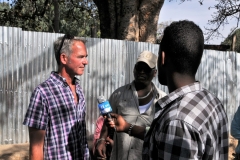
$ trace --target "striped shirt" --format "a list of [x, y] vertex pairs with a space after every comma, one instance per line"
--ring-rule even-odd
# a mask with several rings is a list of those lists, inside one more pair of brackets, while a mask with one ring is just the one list
[[86, 108], [84, 95], [79, 83], [79, 79], [75, 78], [76, 92], [79, 99], [78, 104], [75, 104], [74, 97], [70, 88], [65, 79], [56, 73], [52, 72], [49, 78], [44, 82], [37, 87], [32, 94], [29, 105], [23, 124], [32, 127], [42, 130], [46, 130], [46, 134], [44, 140], [44, 159], [47, 160], [59, 159], [63, 160], [84, 160], [89, 159], [89, 151], [87, 143], [86, 134], [86, 124], [85, 120]]
[[199, 159], [208, 160], [224, 160], [228, 159], [228, 120], [222, 104], [217, 98], [206, 90], [202, 88], [200, 84], [197, 82], [178, 89], [158, 101], [158, 104], [162, 110], [159, 116], [153, 122], [149, 131], [145, 136], [143, 150], [143, 160], [155, 159], [162, 160], [160, 159], [169, 160], [177, 159], [184, 160], [195, 160]]

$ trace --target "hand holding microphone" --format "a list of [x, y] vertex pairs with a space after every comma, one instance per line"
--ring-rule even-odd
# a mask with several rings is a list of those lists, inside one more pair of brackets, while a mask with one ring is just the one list
[[[110, 105], [109, 100], [108, 102], [104, 96], [98, 96], [98, 98], [97, 98], [99, 105], [98, 103], [98, 107], [100, 111], [100, 114], [101, 112], [102, 116], [106, 116], [105, 115], [109, 118], [112, 119], [110, 114], [112, 111], [112, 109]], [[115, 131], [115, 127], [113, 128], [109, 128], [109, 135], [112, 140], [113, 138], [113, 136]]]

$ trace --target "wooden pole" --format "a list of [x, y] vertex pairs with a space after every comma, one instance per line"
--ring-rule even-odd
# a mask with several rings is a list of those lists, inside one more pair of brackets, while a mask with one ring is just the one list
[[235, 33], [232, 37], [232, 51], [235, 51], [236, 43], [236, 35]]

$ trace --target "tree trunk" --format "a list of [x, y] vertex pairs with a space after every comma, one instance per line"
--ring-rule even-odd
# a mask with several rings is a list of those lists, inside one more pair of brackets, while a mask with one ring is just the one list
[[158, 23], [159, 14], [165, 0], [93, 0], [96, 5], [97, 5], [99, 14], [100, 22], [101, 38], [106, 38], [136, 41], [156, 43], [157, 22]]
[[58, 0], [53, 0], [54, 10], [54, 31], [55, 33], [59, 33], [59, 28], [60, 18], [59, 7]]
[[234, 33], [232, 37], [232, 46], [231, 44], [232, 48], [231, 47], [232, 51], [235, 51], [236, 45], [236, 33]]

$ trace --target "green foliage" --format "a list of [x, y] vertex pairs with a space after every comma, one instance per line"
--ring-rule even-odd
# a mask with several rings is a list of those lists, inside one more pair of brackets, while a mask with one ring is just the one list
[[5, 2], [2, 2], [0, 6], [0, 11], [5, 10], [9, 10], [10, 8], [9, 4]]
[[[0, 3], [0, 25], [3, 26], [19, 27], [25, 30], [30, 31], [51, 32], [68, 33], [72, 34], [76, 36], [91, 37], [91, 28], [96, 28], [95, 32], [99, 32], [99, 20], [98, 15], [97, 8], [94, 3], [90, 0], [55, 0], [57, 4], [52, 0], [14, 0], [8, 3], [4, 2]], [[93, 37], [99, 37], [100, 34], [98, 34]], [[57, 12], [59, 15], [56, 12], [56, 8], [58, 8]], [[53, 20], [59, 20], [56, 22]], [[59, 28], [59, 30], [56, 29]]]
[[[236, 35], [236, 39], [235, 50], [236, 52], [240, 53], [240, 29], [237, 29], [236, 31], [229, 35], [228, 36], [221, 44], [224, 45], [228, 45], [232, 46], [233, 36], [234, 35]], [[229, 49], [232, 50], [232, 49], [233, 48]]]

